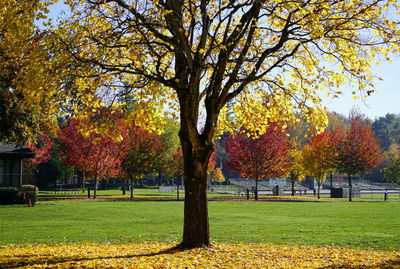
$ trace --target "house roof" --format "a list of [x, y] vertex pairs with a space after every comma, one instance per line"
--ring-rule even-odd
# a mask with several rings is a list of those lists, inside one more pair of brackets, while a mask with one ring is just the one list
[[34, 152], [30, 151], [32, 150], [26, 147], [17, 147], [14, 143], [6, 144], [1, 144], [0, 142], [0, 157], [3, 158], [33, 158], [34, 156]]

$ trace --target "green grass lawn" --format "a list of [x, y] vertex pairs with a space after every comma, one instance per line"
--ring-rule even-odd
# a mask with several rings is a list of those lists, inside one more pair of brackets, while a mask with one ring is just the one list
[[[400, 250], [400, 202], [260, 202], [248, 201], [210, 201], [209, 206], [211, 234], [213, 242], [252, 242], [286, 244], [296, 244], [316, 246], [336, 246], [350, 248]], [[105, 201], [73, 200], [71, 201], [40, 201], [32, 208], [21, 205], [0, 206], [0, 244], [39, 242], [84, 242], [88, 241], [117, 243], [136, 242], [178, 242], [181, 238], [183, 218], [183, 201]]]

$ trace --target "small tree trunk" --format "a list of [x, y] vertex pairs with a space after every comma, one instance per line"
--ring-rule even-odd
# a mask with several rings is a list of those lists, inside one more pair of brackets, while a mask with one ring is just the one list
[[97, 198], [97, 194], [98, 184], [99, 183], [97, 179], [95, 177], [95, 185], [93, 199], [96, 199]]
[[293, 180], [291, 180], [291, 190], [292, 194], [290, 195], [295, 196], [295, 191], [294, 187], [295, 185], [295, 181]]
[[352, 199], [352, 184], [351, 175], [348, 175], [349, 190], [349, 200], [351, 203]]
[[330, 195], [331, 199], [333, 196], [332, 196], [333, 182], [333, 174], [330, 174]]
[[134, 180], [132, 179], [130, 179], [130, 199], [133, 199], [134, 189]]
[[255, 200], [258, 200], [258, 179], [256, 179], [255, 195]]
[[123, 179], [122, 188], [122, 195], [126, 195], [126, 179]]
[[82, 191], [84, 194], [85, 190], [85, 180], [83, 174], [83, 172], [79, 171], [77, 171], [78, 180], [81, 184]]
[[180, 178], [179, 177], [176, 181], [177, 189], [177, 199], [179, 202], [179, 182]]
[[321, 183], [319, 182], [317, 182], [317, 187], [318, 185], [317, 190], [317, 196], [319, 200], [320, 198], [320, 189]]

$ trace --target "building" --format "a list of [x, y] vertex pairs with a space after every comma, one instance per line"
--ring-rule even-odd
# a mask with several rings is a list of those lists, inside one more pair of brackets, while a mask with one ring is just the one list
[[18, 187], [22, 185], [27, 183], [27, 179], [23, 171], [23, 159], [30, 158], [34, 158], [34, 153], [28, 148], [22, 147], [18, 147], [14, 144], [0, 144], [0, 187]]

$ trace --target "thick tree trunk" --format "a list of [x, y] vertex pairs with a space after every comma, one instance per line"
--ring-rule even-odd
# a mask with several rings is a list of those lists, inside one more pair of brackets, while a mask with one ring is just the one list
[[197, 144], [195, 148], [192, 144], [192, 142], [181, 128], [180, 137], [184, 162], [184, 169], [185, 193], [183, 239], [180, 246], [184, 248], [206, 247], [210, 245], [210, 243], [207, 197], [207, 188], [208, 182], [207, 171], [208, 161], [213, 149], [212, 143], [209, 143]]
[[97, 194], [98, 184], [99, 182], [96, 178], [95, 181], [95, 185], [93, 199], [96, 199], [97, 198]]
[[204, 177], [192, 178], [185, 178], [185, 194], [184, 217], [184, 226], [182, 246], [186, 248], [201, 247], [209, 246], [210, 244], [209, 227], [207, 197], [207, 176], [206, 173]]
[[352, 199], [352, 184], [351, 175], [348, 175], [349, 192], [349, 200], [351, 203]]
[[317, 196], [319, 200], [320, 198], [320, 189], [321, 183], [319, 182], [317, 182], [317, 187], [318, 185], [317, 190]]

